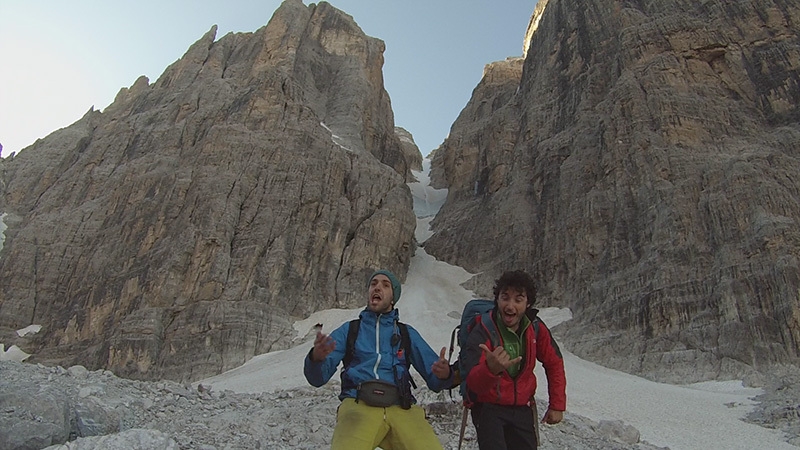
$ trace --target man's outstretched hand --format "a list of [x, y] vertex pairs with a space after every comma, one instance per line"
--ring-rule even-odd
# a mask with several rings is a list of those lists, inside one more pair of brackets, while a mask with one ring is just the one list
[[324, 334], [320, 331], [318, 331], [314, 342], [314, 346], [311, 355], [312, 362], [321, 362], [335, 349], [336, 345], [335, 341], [328, 335]]

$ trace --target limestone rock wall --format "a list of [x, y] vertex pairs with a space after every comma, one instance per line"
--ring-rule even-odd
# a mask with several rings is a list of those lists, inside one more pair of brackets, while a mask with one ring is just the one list
[[[0, 342], [20, 344], [35, 361], [110, 369], [120, 376], [155, 379], [196, 380], [241, 364], [256, 354], [285, 347], [294, 335], [291, 322], [324, 308], [361, 306], [365, 300], [366, 278], [373, 268], [386, 267], [404, 278], [412, 254], [415, 222], [410, 193], [405, 183], [409, 165], [402, 151], [382, 76], [384, 42], [364, 35], [351, 17], [324, 2], [306, 7], [300, 0], [285, 0], [266, 26], [253, 33], [229, 34], [215, 41], [215, 26], [151, 84], [144, 76], [122, 91], [105, 111], [89, 111], [83, 118], [0, 163], [0, 205], [8, 226], [0, 260]], [[44, 327], [34, 338], [17, 339], [12, 331], [34, 323]]]
[[[422, 171], [422, 155], [419, 148], [415, 142], [411, 133], [407, 130], [401, 127], [395, 127], [395, 133], [400, 141], [405, 161], [406, 160], [410, 176], [410, 170]], [[408, 181], [413, 181], [409, 178], [407, 178]]]
[[522, 268], [534, 274], [540, 289], [539, 304], [571, 307], [575, 318], [563, 338], [573, 352], [623, 370], [657, 379], [693, 380], [740, 375], [778, 363], [797, 363], [800, 349], [800, 124], [800, 1], [669, 1], [551, 0], [532, 19], [518, 84], [510, 74], [504, 83], [493, 82], [489, 69], [433, 161], [435, 183], [450, 190], [448, 200], [432, 225], [435, 234], [425, 244], [429, 253], [480, 274], [474, 282], [485, 289], [502, 270]]

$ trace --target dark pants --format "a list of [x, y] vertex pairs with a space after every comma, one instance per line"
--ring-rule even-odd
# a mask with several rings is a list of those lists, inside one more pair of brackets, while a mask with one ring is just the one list
[[490, 404], [476, 404], [471, 408], [472, 420], [476, 430], [480, 450], [537, 450], [537, 444], [534, 432], [535, 424], [532, 409], [528, 406], [506, 406]]

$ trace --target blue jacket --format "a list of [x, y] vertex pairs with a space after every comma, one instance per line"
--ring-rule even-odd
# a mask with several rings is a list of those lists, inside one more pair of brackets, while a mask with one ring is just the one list
[[[400, 350], [399, 330], [396, 325], [399, 315], [396, 309], [384, 314], [377, 314], [366, 308], [359, 315], [361, 320], [353, 357], [350, 366], [341, 369], [341, 382], [342, 390], [338, 398], [356, 398], [356, 387], [364, 381], [380, 379], [396, 385], [393, 367], [397, 367], [398, 380], [406, 373], [405, 357]], [[329, 381], [345, 355], [349, 321], [330, 333], [330, 337], [335, 341], [335, 348], [324, 361], [312, 362], [310, 358], [310, 352], [306, 356], [304, 363], [304, 374], [308, 382], [315, 387], [320, 387]], [[452, 385], [452, 370], [449, 380], [440, 380], [431, 371], [431, 367], [438, 359], [438, 354], [429, 346], [415, 329], [407, 325], [410, 343], [410, 352], [411, 364], [425, 380], [427, 385], [432, 391], [437, 392]], [[396, 333], [398, 337], [392, 345], [392, 338]]]

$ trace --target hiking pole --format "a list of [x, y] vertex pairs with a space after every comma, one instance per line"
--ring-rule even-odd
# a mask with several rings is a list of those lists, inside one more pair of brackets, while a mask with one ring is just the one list
[[536, 401], [534, 397], [531, 397], [530, 403], [533, 414], [534, 424], [534, 431], [536, 442], [537, 449], [541, 445], [539, 427], [539, 419]]
[[[448, 364], [451, 364], [452, 357], [455, 348], [455, 344], [456, 332], [460, 329], [460, 325], [454, 328], [451, 334], [450, 344], [448, 358]], [[450, 399], [453, 400], [453, 396], [452, 391], [453, 387], [448, 388]], [[452, 365], [451, 368], [452, 371]]]
[[[464, 437], [467, 420], [467, 413], [468, 409], [465, 404], [463, 407], [462, 421], [460, 431], [458, 446], [458, 450], [461, 450]], [[537, 438], [538, 440], [538, 435]]]

